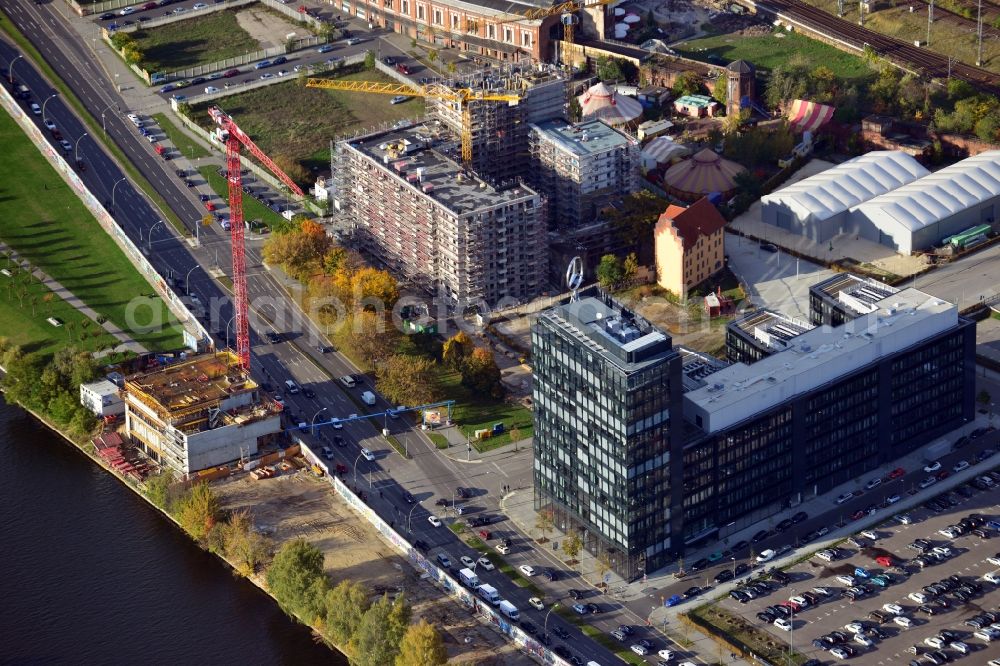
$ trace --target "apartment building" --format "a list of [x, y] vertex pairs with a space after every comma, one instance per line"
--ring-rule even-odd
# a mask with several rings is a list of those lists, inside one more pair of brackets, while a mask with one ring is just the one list
[[456, 81], [457, 85], [488, 92], [520, 95], [520, 101], [513, 103], [490, 101], [466, 101], [464, 110], [457, 102], [443, 99], [426, 98], [427, 117], [442, 122], [455, 136], [461, 136], [464, 124], [468, 123], [469, 137], [472, 150], [472, 162], [467, 166], [480, 177], [491, 183], [499, 183], [526, 176], [530, 173], [529, 148], [529, 124], [563, 117], [567, 98], [567, 79], [563, 72], [553, 66], [541, 64], [531, 65], [510, 64], [480, 72], [473, 76]]
[[691, 205], [686, 207], [671, 205], [660, 216], [654, 229], [654, 244], [656, 260], [657, 282], [661, 287], [682, 298], [686, 297], [688, 291], [721, 271], [724, 266], [724, 232], [726, 221], [707, 198], [703, 197]]
[[460, 150], [456, 138], [438, 125], [427, 124], [374, 133], [341, 143], [341, 205], [349, 207], [355, 222], [356, 239], [397, 273], [454, 304], [471, 304], [482, 298], [490, 307], [504, 299], [526, 300], [545, 290], [547, 263], [543, 201], [536, 192], [516, 179], [494, 187], [458, 165]]
[[634, 138], [598, 120], [572, 124], [558, 118], [530, 125], [530, 164], [531, 182], [547, 199], [550, 228], [570, 231], [589, 225], [596, 218], [598, 211], [612, 199], [634, 191], [638, 186], [640, 159], [639, 144]]
[[195, 356], [154, 371], [127, 378], [124, 386], [126, 436], [149, 457], [184, 478], [198, 471], [256, 455], [260, 445], [269, 442], [280, 430], [280, 406], [262, 396], [257, 385], [240, 367], [238, 356], [228, 351]]

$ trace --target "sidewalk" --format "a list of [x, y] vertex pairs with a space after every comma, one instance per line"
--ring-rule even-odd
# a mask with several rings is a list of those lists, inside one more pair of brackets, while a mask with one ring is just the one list
[[[99, 325], [106, 331], [117, 339], [120, 343], [112, 350], [105, 350], [94, 355], [99, 358], [113, 351], [122, 351], [127, 350], [139, 354], [146, 353], [148, 350], [129, 336], [114, 323], [108, 320], [101, 323], [99, 319], [100, 315], [61, 284], [49, 276], [40, 269], [32, 267], [32, 276], [40, 282], [53, 294]], [[9, 260], [20, 266], [20, 257], [14, 249], [0, 241], [0, 253], [10, 252]]]

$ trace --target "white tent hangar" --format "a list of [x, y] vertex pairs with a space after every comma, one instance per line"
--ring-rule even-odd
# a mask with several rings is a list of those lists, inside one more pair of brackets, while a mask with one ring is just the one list
[[851, 213], [863, 237], [885, 244], [904, 254], [936, 245], [944, 238], [981, 224], [995, 224], [1000, 201], [1000, 149], [981, 153], [854, 207]]
[[856, 232], [849, 213], [851, 208], [923, 177], [930, 173], [912, 157], [900, 151], [874, 151], [850, 160], [811, 177], [799, 181], [761, 198], [763, 221], [796, 234], [803, 235], [816, 242], [821, 242], [839, 234]]

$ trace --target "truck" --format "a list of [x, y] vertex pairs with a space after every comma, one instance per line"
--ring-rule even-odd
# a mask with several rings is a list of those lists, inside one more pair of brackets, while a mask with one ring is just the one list
[[472, 589], [476, 589], [481, 585], [477, 575], [469, 568], [464, 568], [459, 571], [459, 577], [463, 584]]
[[376, 404], [376, 398], [373, 392], [369, 391], [364, 391], [361, 396], [366, 405], [372, 406]]
[[495, 605], [499, 604], [501, 600], [496, 588], [488, 584], [482, 584], [477, 589], [479, 596], [485, 600]]
[[500, 612], [512, 621], [517, 621], [519, 618], [519, 612], [517, 608], [507, 600], [502, 600], [498, 607]]

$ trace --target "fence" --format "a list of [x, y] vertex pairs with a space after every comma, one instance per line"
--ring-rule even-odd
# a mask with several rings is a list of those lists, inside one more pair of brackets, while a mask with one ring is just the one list
[[418, 571], [427, 575], [429, 581], [445, 591], [451, 597], [482, 621], [489, 624], [509, 638], [516, 647], [542, 663], [557, 666], [570, 666], [568, 662], [559, 657], [496, 611], [492, 606], [464, 587], [446, 572], [438, 567], [413, 546], [335, 475], [330, 475], [327, 463], [314, 453], [305, 442], [298, 440], [303, 455], [308, 463], [317, 465], [326, 472], [325, 477], [349, 507], [364, 518]]
[[86, 187], [74, 169], [51, 145], [32, 120], [23, 110], [5, 87], [0, 86], [0, 104], [20, 126], [29, 138], [93, 215], [106, 233], [110, 236], [162, 299], [183, 327], [185, 344], [195, 349], [200, 349], [211, 344], [210, 334], [180, 300], [178, 296], [168, 285], [93, 193]]

